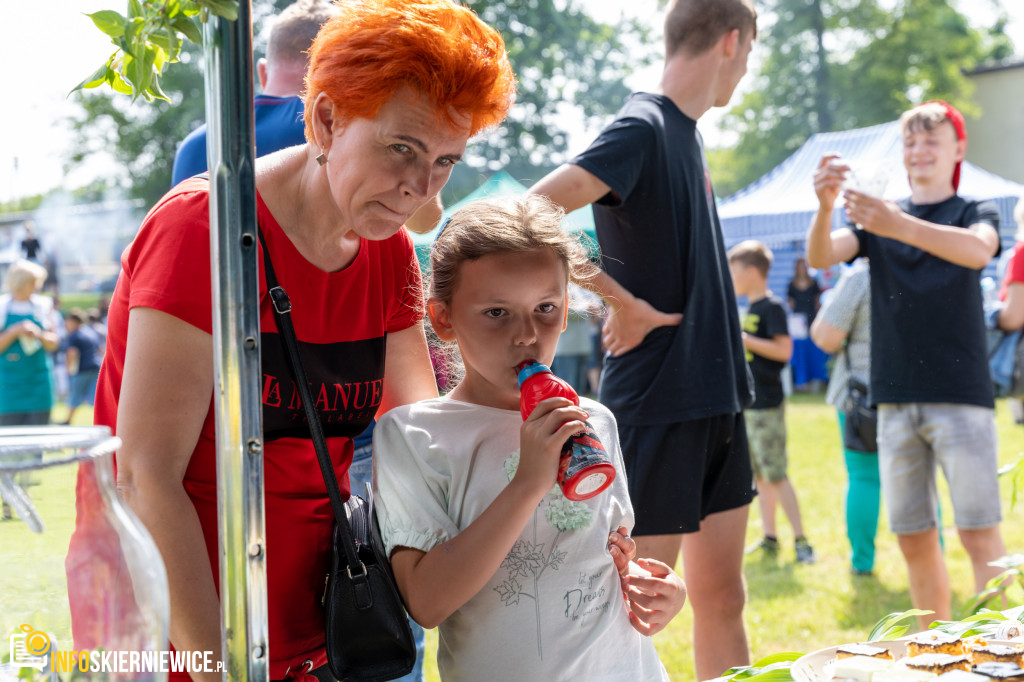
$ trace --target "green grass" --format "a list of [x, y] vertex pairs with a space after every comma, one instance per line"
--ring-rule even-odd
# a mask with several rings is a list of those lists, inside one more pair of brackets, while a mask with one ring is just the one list
[[68, 311], [72, 308], [78, 308], [83, 310], [87, 310], [98, 306], [102, 295], [98, 292], [62, 292], [60, 296], [60, 303], [62, 311]]
[[[745, 569], [749, 597], [745, 617], [753, 658], [783, 651], [810, 652], [831, 645], [864, 639], [877, 620], [889, 613], [910, 608], [906, 572], [893, 535], [886, 530], [884, 510], [878, 537], [875, 576], [855, 579], [850, 573], [842, 504], [845, 475], [834, 409], [822, 403], [821, 396], [795, 395], [787, 407], [790, 467], [789, 472], [799, 497], [806, 531], [818, 554], [818, 563], [808, 566], [794, 564], [791, 530], [780, 511], [779, 528], [784, 549], [776, 561], [748, 558]], [[49, 528], [43, 536], [30, 534], [20, 522], [0, 522], [0, 634], [7, 635], [20, 623], [52, 622], [56, 632], [67, 631], [66, 599], [63, 595], [63, 557], [72, 524], [74, 472], [58, 470], [37, 474], [42, 484], [29, 490]], [[691, 644], [692, 613], [688, 606], [665, 631], [655, 637], [655, 643], [673, 680], [693, 680], [693, 654]], [[954, 615], [974, 594], [969, 562], [954, 530], [948, 496], [944, 496], [946, 557], [954, 590]], [[1011, 463], [1024, 448], [1024, 427], [1014, 424], [1005, 403], [997, 406], [1001, 464]], [[1024, 527], [1021, 508], [1010, 509], [1010, 490], [1006, 481], [1002, 485], [1004, 512], [1003, 532], [1009, 552], [1024, 552]], [[427, 680], [438, 680], [435, 661], [436, 631], [428, 633]], [[760, 516], [754, 505], [748, 530], [748, 542], [761, 535]], [[75, 422], [88, 423], [90, 416], [82, 411]], [[53, 416], [63, 418], [63, 410]]]

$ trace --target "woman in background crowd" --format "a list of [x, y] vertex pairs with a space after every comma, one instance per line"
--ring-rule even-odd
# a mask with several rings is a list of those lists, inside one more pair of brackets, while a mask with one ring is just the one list
[[55, 327], [55, 319], [51, 298], [38, 294], [47, 276], [46, 268], [27, 260], [20, 260], [11, 265], [7, 273], [5, 286], [8, 292], [0, 298], [0, 394], [0, 425], [44, 425], [48, 423], [53, 402], [51, 353], [57, 349], [59, 340]]

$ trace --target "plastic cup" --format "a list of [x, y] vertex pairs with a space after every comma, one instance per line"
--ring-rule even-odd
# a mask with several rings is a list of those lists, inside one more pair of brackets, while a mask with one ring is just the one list
[[875, 162], [850, 163], [850, 169], [842, 186], [844, 190], [853, 190], [875, 198], [882, 198], [890, 176], [888, 164]]

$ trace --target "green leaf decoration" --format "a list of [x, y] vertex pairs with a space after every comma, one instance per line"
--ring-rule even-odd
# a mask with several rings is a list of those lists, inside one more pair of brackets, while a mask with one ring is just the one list
[[747, 682], [794, 682], [794, 679], [788, 666], [787, 667], [767, 670], [748, 678], [746, 678]]
[[68, 94], [69, 96], [77, 90], [94, 88], [107, 81], [107, 75], [110, 70], [107, 64], [104, 64], [73, 88]]
[[159, 47], [169, 54], [172, 50], [172, 34], [163, 29], [159, 30], [154, 32], [150, 36], [150, 41], [152, 45]]
[[134, 94], [131, 86], [121, 75], [117, 70], [111, 69], [107, 73], [106, 81], [112, 89], [119, 93], [129, 95]]
[[991, 635], [1000, 624], [1009, 619], [1000, 612], [987, 609], [969, 616], [960, 621], [937, 621], [932, 628], [955, 636], [964, 637], [976, 635]]
[[928, 610], [911, 609], [903, 612], [894, 612], [881, 619], [872, 629], [868, 637], [867, 642], [892, 640], [903, 636], [908, 630], [913, 619], [919, 616], [934, 613], [934, 611]]
[[730, 669], [723, 675], [722, 679], [737, 682], [792, 682], [793, 678], [790, 669], [793, 662], [801, 658], [804, 654], [793, 652], [784, 652], [771, 655], [760, 659], [750, 666], [741, 666]]
[[1016, 462], [1001, 467], [998, 471], [999, 477], [1005, 477], [1009, 478], [1011, 485], [1011, 510], [1015, 507], [1019, 489], [1024, 486], [1024, 453], [1019, 453]]
[[803, 656], [803, 653], [793, 652], [782, 652], [763, 657], [752, 665], [755, 667], [765, 667], [769, 665], [786, 662], [790, 663], [794, 662]]
[[[995, 567], [1004, 568], [1003, 572], [989, 580], [983, 590], [972, 598], [963, 608], [963, 613], [972, 614], [978, 612], [987, 613], [986, 607], [999, 607], [1014, 592], [1020, 592], [1024, 587], [1024, 554], [1010, 554], [988, 563]], [[1012, 599], [1009, 599], [1009, 603], [1020, 603]]]
[[170, 101], [158, 83], [165, 64], [178, 61], [184, 39], [201, 46], [204, 38], [199, 24], [212, 14], [234, 22], [238, 17], [238, 0], [128, 0], [127, 17], [113, 10], [104, 10], [88, 15], [96, 26], [109, 37], [118, 50], [106, 64], [76, 86], [72, 91], [95, 87], [105, 83], [117, 92], [132, 95], [133, 101], [143, 96], [148, 102], [156, 98]]
[[171, 22], [174, 29], [185, 36], [191, 42], [198, 45], [202, 44], [202, 32], [194, 19], [184, 16], [179, 16]]
[[159, 99], [164, 101], [171, 102], [170, 98], [165, 93], [160, 87], [158, 78], [154, 77], [151, 82], [148, 92], [151, 97], [155, 99]]
[[201, 5], [212, 13], [228, 20], [233, 21], [237, 20], [238, 10], [238, 4], [236, 0], [195, 0]]
[[127, 19], [119, 13], [113, 10], [102, 10], [91, 14], [86, 14], [93, 22], [95, 26], [105, 34], [114, 38], [120, 37], [124, 32]]

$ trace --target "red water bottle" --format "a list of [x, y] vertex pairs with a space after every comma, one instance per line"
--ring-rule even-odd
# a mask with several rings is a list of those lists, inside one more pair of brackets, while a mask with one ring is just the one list
[[[584, 434], [571, 436], [562, 447], [557, 480], [566, 498], [575, 501], [586, 500], [599, 494], [611, 484], [616, 475], [615, 469], [591, 424], [587, 421]], [[547, 366], [536, 362], [524, 362], [518, 366], [518, 380], [521, 392], [521, 414], [525, 421], [542, 400], [553, 397], [564, 397], [579, 406], [579, 396], [569, 384], [553, 374]]]

